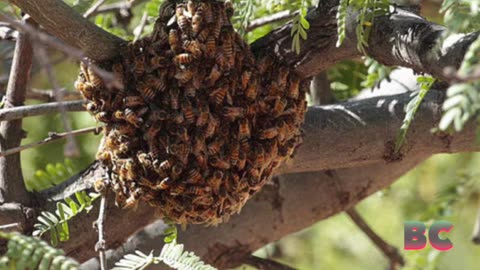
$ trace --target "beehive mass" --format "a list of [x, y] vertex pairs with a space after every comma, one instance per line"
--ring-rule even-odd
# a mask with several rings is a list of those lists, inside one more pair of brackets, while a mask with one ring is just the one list
[[98, 64], [110, 71], [125, 85], [123, 90], [111, 88], [87, 66], [83, 66], [75, 85], [88, 101], [87, 108], [98, 121], [105, 123], [103, 146], [99, 150], [97, 157], [110, 173], [108, 179], [99, 180], [98, 186], [107, 186], [115, 191], [117, 204], [125, 208], [135, 206], [140, 199], [159, 209], [162, 216], [178, 223], [187, 224], [198, 223], [215, 224], [227, 220], [230, 215], [239, 212], [248, 199], [270, 180], [275, 170], [292, 155], [302, 140], [300, 127], [303, 122], [306, 108], [305, 93], [306, 84], [285, 66], [267, 55], [255, 59], [248, 46], [234, 30], [231, 23], [233, 9], [230, 2], [211, 1], [167, 2], [163, 4], [151, 35], [129, 45], [123, 54], [116, 60]]

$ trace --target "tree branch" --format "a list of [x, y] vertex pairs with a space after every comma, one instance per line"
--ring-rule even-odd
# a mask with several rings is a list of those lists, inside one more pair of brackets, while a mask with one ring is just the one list
[[40, 1], [22, 0], [10, 0], [10, 2], [16, 5], [31, 16], [38, 23], [42, 26], [52, 35], [69, 45], [81, 49], [87, 57], [99, 61], [111, 59], [120, 53], [120, 50], [125, 42], [120, 38], [105, 31], [86, 19], [71, 8], [61, 0], [44, 0]]
[[[11, 108], [1, 109], [0, 112], [0, 121], [9, 121], [22, 118], [36, 116], [54, 113], [59, 113], [61, 110], [61, 106], [62, 106], [60, 102], [53, 102], [47, 103], [34, 105], [30, 105]], [[66, 111], [72, 112], [85, 111], [84, 105], [86, 101], [82, 100], [77, 100], [73, 101], [66, 101], [62, 103]]]
[[[364, 197], [388, 185], [399, 176], [425, 158], [435, 153], [473, 151], [479, 148], [475, 143], [475, 127], [471, 125], [466, 126], [464, 131], [450, 136], [429, 133], [430, 129], [438, 124], [441, 114], [440, 107], [443, 101], [443, 92], [433, 90], [425, 99], [410, 130], [409, 140], [402, 158], [393, 156], [393, 142], [404, 117], [402, 109], [409, 100], [409, 93], [385, 97], [379, 97], [345, 103], [340, 105], [312, 107], [308, 110], [305, 126], [305, 146], [300, 148], [293, 162], [283, 167], [280, 173], [304, 173], [297, 182], [285, 176], [281, 182], [287, 184], [284, 196], [296, 196], [296, 201], [301, 201], [304, 209], [311, 209], [322, 218], [347, 209]], [[222, 239], [230, 238], [227, 246], [234, 246], [234, 241], [254, 241], [255, 244], [248, 242], [248, 250], [259, 248], [264, 244], [293, 231], [306, 227], [315, 220], [308, 218], [311, 213], [303, 217], [298, 216], [292, 222], [290, 217], [272, 220], [263, 220], [264, 213], [260, 210], [251, 216], [233, 217], [230, 223], [222, 225], [218, 228], [230, 227], [233, 231], [224, 234]], [[109, 248], [114, 248], [124, 241], [128, 236], [157, 219], [152, 208], [142, 204], [134, 211], [123, 210], [115, 207], [112, 198], [108, 204], [109, 217], [104, 227], [109, 228], [106, 237], [109, 241]], [[97, 240], [97, 235], [88, 227], [98, 213], [93, 213], [75, 222], [72, 234], [82, 235], [81, 239], [62, 244], [66, 251], [82, 261], [95, 255], [91, 247]], [[55, 201], [71, 195], [76, 190], [88, 188], [93, 180], [103, 176], [103, 171], [97, 166], [84, 175], [47, 192], [41, 197]], [[194, 251], [202, 250], [200, 255], [204, 256], [209, 253], [205, 244], [211, 241], [201, 235], [206, 234], [211, 236], [220, 230], [210, 228], [198, 231], [198, 235], [187, 233], [180, 242], [188, 241], [187, 248]], [[255, 202], [260, 199], [278, 203], [271, 193], [271, 186], [266, 186], [264, 193], [251, 200], [246, 206], [253, 205], [252, 211], [259, 207]], [[337, 173], [341, 178], [337, 194], [332, 194], [332, 183], [330, 170], [341, 168]], [[295, 229], [278, 234], [279, 221]], [[257, 227], [271, 224], [277, 228], [269, 233]], [[289, 207], [290, 203], [283, 203], [282, 213], [299, 211]], [[328, 182], [316, 182], [313, 171], [324, 170], [318, 178]], [[249, 235], [242, 231], [236, 236], [239, 230], [252, 230], [250, 232], [260, 229], [258, 234]], [[324, 197], [333, 201], [322, 205], [315, 206], [318, 200], [325, 203]], [[315, 190], [315, 195], [308, 195], [302, 188]], [[292, 226], [293, 222], [301, 222], [297, 225]], [[252, 221], [256, 224], [245, 224]], [[299, 215], [306, 214], [300, 211]], [[210, 249], [215, 248], [209, 244]], [[381, 172], [382, 167], [386, 172]]]
[[369, 39], [368, 54], [383, 64], [393, 66], [402, 66], [411, 68], [418, 72], [424, 72], [430, 74], [435, 77], [447, 81], [451, 81], [455, 79], [445, 70], [448, 68], [458, 69], [470, 44], [477, 38], [478, 33], [474, 33], [462, 35], [457, 35], [446, 40], [441, 47], [442, 36], [447, 32], [445, 27], [430, 22], [418, 15], [398, 8], [396, 12], [387, 16], [380, 16], [375, 19], [373, 28]]
[[[337, 170], [338, 179], [332, 177], [332, 171], [314, 172], [279, 176], [279, 181], [266, 186], [248, 202], [240, 214], [232, 217], [228, 223], [222, 224], [217, 227], [206, 227], [199, 225], [190, 226], [186, 231], [179, 233], [179, 242], [185, 245], [186, 250], [192, 251], [208, 263], [212, 264], [220, 269], [228, 269], [239, 265], [254, 251], [268, 243], [278, 240], [284, 236], [306, 228], [322, 220], [351, 207], [369, 195], [390, 185], [400, 176], [423, 161], [427, 156], [421, 156], [389, 164], [382, 163], [356, 168]], [[160, 250], [162, 245], [158, 239], [162, 232], [161, 228], [162, 222], [158, 221], [130, 238], [126, 244], [114, 251], [108, 252], [110, 264], [121, 258], [123, 254], [132, 252], [136, 249], [144, 251]], [[82, 265], [87, 270], [98, 270], [98, 262], [95, 258]], [[155, 269], [168, 269], [166, 266]]]
[[352, 208], [345, 211], [352, 220], [369, 238], [377, 247], [390, 261], [390, 265], [392, 270], [397, 269], [397, 266], [404, 266], [404, 259], [399, 253], [397, 249], [386, 242], [377, 234], [375, 233], [355, 209]]
[[20, 146], [5, 150], [0, 152], [0, 157], [3, 157], [15, 154], [25, 150], [51, 143], [55, 141], [66, 139], [69, 137], [74, 136], [90, 133], [98, 134], [102, 127], [91, 127], [82, 129], [69, 131], [61, 133], [51, 132], [49, 133], [48, 137], [40, 141]]
[[[10, 108], [23, 105], [27, 90], [30, 77], [33, 59], [33, 49], [29, 37], [25, 34], [19, 34], [16, 45], [8, 85], [7, 84], [5, 107]], [[0, 157], [0, 203], [11, 202], [18, 202], [27, 205], [31, 205], [31, 199], [25, 187], [21, 166], [19, 153], [8, 157]], [[0, 123], [0, 151], [4, 151], [7, 149], [14, 148], [20, 145], [21, 141], [25, 136], [22, 126], [22, 119]]]

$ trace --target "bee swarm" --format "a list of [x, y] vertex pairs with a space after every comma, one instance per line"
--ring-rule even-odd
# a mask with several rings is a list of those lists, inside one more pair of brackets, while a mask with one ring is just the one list
[[115, 192], [117, 204], [122, 207], [132, 207], [141, 199], [158, 208], [162, 216], [181, 224], [201, 223], [214, 224], [227, 220], [230, 215], [239, 212], [248, 199], [270, 180], [276, 168], [292, 155], [295, 149], [302, 142], [300, 126], [303, 122], [306, 108], [305, 93], [305, 84], [285, 66], [266, 56], [257, 61], [240, 35], [235, 32], [231, 24], [233, 9], [230, 2], [206, 1], [190, 1], [176, 4], [166, 1], [161, 8], [154, 30], [151, 36], [130, 44], [121, 57], [108, 63], [102, 63], [102, 67], [111, 71], [125, 86], [123, 90], [111, 89], [88, 67], [84, 65], [76, 83], [77, 88], [88, 101], [87, 108], [97, 120], [105, 123], [105, 135], [103, 145], [96, 156], [109, 171], [109, 180], [98, 180], [97, 186], [108, 186]]

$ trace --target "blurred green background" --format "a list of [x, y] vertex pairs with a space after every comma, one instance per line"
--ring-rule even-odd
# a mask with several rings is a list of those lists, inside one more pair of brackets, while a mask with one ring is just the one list
[[[427, 160], [413, 170], [402, 177], [388, 189], [371, 196], [357, 206], [358, 211], [379, 235], [402, 251], [407, 263], [403, 270], [424, 269], [452, 270], [463, 269], [467, 270], [479, 269], [480, 255], [480, 247], [471, 243], [471, 235], [479, 207], [480, 173], [480, 154], [467, 153], [451, 155], [437, 155]], [[277, 260], [300, 269], [388, 269], [388, 261], [360, 229], [343, 213], [323, 221], [305, 230], [289, 236], [256, 252], [256, 255]], [[41, 177], [49, 177], [47, 167], [65, 163], [70, 175], [83, 169], [94, 160], [100, 137], [89, 133], [75, 138], [80, 155], [76, 157], [69, 157], [68, 162], [63, 154], [65, 140], [22, 152], [22, 166], [27, 186], [34, 187]], [[453, 249], [447, 252], [439, 252], [430, 248], [420, 251], [403, 251], [403, 221], [416, 220], [427, 222], [434, 220], [448, 220], [454, 224], [454, 228], [448, 235], [454, 245]], [[328, 71], [335, 97], [340, 101], [356, 95], [365, 85], [361, 83], [368, 77], [367, 70], [361, 61], [345, 62]], [[144, 1], [133, 9], [127, 24], [114, 14], [102, 14], [93, 19], [98, 25], [127, 39], [132, 39], [134, 30], [145, 11], [150, 16], [144, 32], [148, 34], [154, 21], [154, 15], [161, 0]], [[60, 114], [26, 118], [23, 126], [28, 135], [23, 144], [42, 140], [51, 131], [64, 132]], [[302, 5], [310, 5], [312, 1], [291, 1], [272, 0], [268, 1], [255, 1], [255, 8], [249, 12], [244, 10], [246, 1], [237, 1], [237, 11], [250, 19], [260, 17], [285, 9], [298, 10]], [[60, 85], [73, 92], [73, 83], [78, 73], [78, 64], [71, 60], [66, 60], [55, 66], [55, 73]], [[95, 122], [86, 112], [80, 113], [67, 113], [73, 129], [96, 126]], [[52, 89], [43, 69], [36, 63], [34, 70], [34, 74], [31, 86], [37, 89]], [[13, 46], [12, 42], [0, 41], [2, 64], [0, 74], [8, 74], [9, 60]], [[434, 21], [441, 22], [441, 17], [438, 12], [440, 1], [426, 1], [422, 9], [423, 14]], [[281, 23], [278, 23], [259, 28], [245, 36], [250, 42], [264, 35]], [[80, 11], [85, 10], [92, 1], [69, 0], [68, 2]], [[57, 59], [63, 56], [57, 52], [49, 51], [52, 59]], [[236, 25], [240, 29], [244, 23], [241, 16], [237, 18]], [[7, 6], [7, 12], [19, 12]], [[39, 103], [40, 101], [28, 100], [27, 104]], [[109, 0], [107, 4], [117, 1]]]

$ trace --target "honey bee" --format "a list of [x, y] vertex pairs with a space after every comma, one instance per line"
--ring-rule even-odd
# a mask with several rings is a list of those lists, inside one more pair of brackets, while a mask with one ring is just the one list
[[259, 134], [259, 138], [262, 139], [271, 139], [275, 138], [278, 134], [278, 129], [275, 127], [271, 128], [270, 128], [262, 130]]
[[193, 56], [193, 57], [198, 59], [202, 55], [202, 51], [200, 45], [197, 41], [193, 40], [188, 40], [184, 42], [183, 46], [186, 51], [190, 52]]
[[199, 11], [201, 12], [207, 23], [208, 24], [210, 24], [214, 22], [214, 16], [209, 3], [202, 3], [204, 2], [200, 3]]
[[212, 99], [215, 104], [220, 105], [223, 101], [224, 100], [228, 89], [224, 86], [221, 87], [213, 91], [209, 94], [210, 98], [211, 99]]
[[207, 187], [189, 186], [187, 192], [194, 195], [199, 196], [203, 195], [208, 194], [209, 188]]
[[230, 68], [234, 66], [234, 60], [235, 60], [233, 52], [233, 46], [232, 42], [231, 35], [227, 35], [223, 41], [223, 43], [222, 47], [224, 51], [226, 59], [227, 59], [228, 67]]
[[179, 108], [179, 99], [178, 101], [179, 93], [179, 89], [177, 88], [171, 88], [170, 91], [170, 105], [173, 110], [178, 110]]
[[178, 179], [182, 173], [183, 171], [183, 166], [179, 165], [180, 164], [177, 164], [173, 165], [173, 166], [171, 170], [171, 178], [174, 180]]
[[244, 72], [243, 70], [241, 82], [242, 88], [242, 90], [245, 90], [247, 87], [251, 77], [252, 73], [251, 71], [245, 70]]
[[212, 155], [216, 155], [219, 154], [220, 151], [225, 142], [221, 139], [218, 139], [207, 145], [208, 154]]
[[166, 177], [161, 181], [160, 182], [160, 183], [156, 185], [154, 189], [159, 190], [164, 190], [169, 188], [173, 182], [172, 178]]
[[182, 112], [177, 112], [172, 115], [172, 121], [176, 124], [178, 125], [184, 123], [185, 119], [184, 116]]
[[257, 67], [260, 74], [266, 73], [265, 72], [273, 63], [273, 58], [267, 56], [263, 58], [262, 58], [259, 62]]
[[145, 58], [141, 56], [137, 56], [135, 59], [134, 67], [134, 71], [135, 75], [140, 76], [145, 72]]
[[216, 40], [214, 36], [213, 35], [209, 35], [207, 38], [206, 43], [206, 56], [209, 58], [213, 58], [215, 57], [216, 47]]
[[209, 111], [208, 106], [201, 106], [199, 109], [199, 115], [196, 122], [196, 126], [198, 127], [202, 127], [207, 124], [207, 123], [209, 119]]
[[93, 86], [94, 87], [102, 87], [103, 83], [102, 79], [95, 73], [91, 67], [92, 66], [88, 66], [87, 71], [88, 73], [88, 77], [90, 82]]
[[144, 98], [149, 101], [153, 101], [155, 99], [156, 95], [156, 93], [150, 85], [146, 83], [139, 83], [138, 86], [138, 88]]
[[189, 69], [185, 69], [175, 74], [175, 78], [181, 83], [184, 84], [191, 80], [194, 74], [193, 70]]
[[277, 116], [281, 114], [284, 110], [287, 105], [288, 104], [286, 99], [282, 98], [277, 98], [274, 105], [272, 112], [273, 114]]
[[196, 38], [201, 42], [205, 42], [207, 39], [209, 35], [209, 30], [206, 28], [204, 28], [198, 33]]
[[228, 1], [225, 1], [224, 5], [226, 14], [228, 19], [229, 19], [233, 16], [234, 12], [234, 10], [233, 5], [231, 1], [227, 0]]
[[160, 77], [160, 78], [153, 76], [149, 76], [147, 79], [147, 83], [157, 91], [163, 92], [166, 88], [165, 76]]
[[124, 103], [126, 107], [134, 107], [141, 106], [145, 105], [145, 100], [140, 96], [126, 96], [123, 100]]
[[97, 121], [104, 122], [108, 122], [110, 119], [110, 115], [106, 112], [100, 112], [96, 114], [95, 113], [95, 118]]
[[246, 91], [245, 92], [245, 97], [250, 100], [254, 100], [256, 98], [257, 94], [257, 84], [255, 80], [254, 82], [250, 83], [247, 87]]
[[251, 135], [249, 122], [248, 119], [241, 119], [239, 122], [239, 129], [238, 138], [241, 139], [246, 138], [250, 138]]
[[[197, 197], [191, 202], [196, 205], [211, 206], [214, 202], [214, 198], [211, 196], [206, 196], [204, 195], [209, 195], [211, 193], [206, 191], [208, 190], [203, 191], [203, 193], [208, 193], [206, 194], [195, 194], [200, 197]], [[208, 191], [210, 191], [209, 189]]]
[[165, 178], [168, 174], [170, 171], [172, 167], [172, 164], [168, 161], [170, 160], [166, 160], [162, 162], [161, 163], [157, 161], [153, 163], [153, 167], [157, 174], [161, 176], [159, 177]]
[[94, 187], [95, 191], [99, 193], [103, 193], [107, 190], [108, 184], [108, 178], [104, 177], [97, 179], [94, 182]]
[[192, 30], [194, 35], [197, 35], [201, 29], [201, 24], [203, 19], [199, 14], [195, 14], [192, 19]]
[[136, 115], [134, 111], [128, 108], [126, 108], [124, 113], [125, 119], [127, 122], [133, 125], [138, 128], [143, 123], [143, 119], [142, 119]]
[[94, 88], [90, 83], [81, 81], [76, 79], [74, 87], [79, 90], [85, 99], [87, 99], [91, 100], [93, 96], [93, 92]]
[[179, 50], [179, 38], [177, 30], [173, 29], [169, 31], [169, 34], [168, 39], [171, 50], [175, 52]]
[[208, 77], [207, 78], [207, 86], [213, 86], [218, 79], [219, 79], [222, 74], [222, 73], [218, 65], [214, 65], [214, 66], [211, 71]]
[[232, 166], [235, 166], [237, 163], [239, 159], [240, 147], [240, 146], [238, 142], [233, 142], [230, 147], [230, 162]]
[[187, 186], [186, 185], [182, 183], [177, 183], [179, 184], [173, 185], [170, 189], [170, 194], [173, 195], [179, 195], [183, 193], [184, 193], [187, 188]]
[[221, 32], [222, 28], [224, 24], [222, 17], [218, 17], [216, 22], [215, 23], [212, 34], [215, 39], [219, 39]]
[[217, 157], [209, 157], [209, 164], [214, 167], [224, 170], [226, 170], [230, 169], [230, 163]]
[[202, 181], [202, 176], [198, 170], [196, 169], [191, 169], [188, 173], [188, 178], [187, 182], [190, 183], [194, 184], [199, 183]]
[[182, 31], [182, 33], [188, 37], [190, 34], [190, 28], [189, 19], [184, 15], [182, 15], [177, 17], [177, 21], [178, 25]]
[[87, 110], [91, 112], [97, 112], [98, 108], [97, 104], [93, 102], [88, 102], [85, 107], [86, 107]]
[[255, 167], [262, 167], [265, 163], [265, 151], [263, 147], [259, 145], [259, 146], [256, 147], [254, 151], [255, 156], [254, 157], [254, 163], [253, 163]]
[[187, 124], [191, 124], [195, 122], [195, 113], [194, 113], [192, 105], [191, 106], [190, 102], [184, 102], [186, 103], [182, 104], [182, 109], [185, 119], [185, 120]]
[[207, 179], [207, 182], [212, 189], [215, 194], [218, 194], [219, 192], [220, 186], [221, 186], [224, 175], [224, 174], [222, 171], [218, 170], [215, 171], [214, 171], [213, 175]]
[[205, 130], [205, 138], [209, 138], [213, 136], [214, 135], [216, 131], [218, 126], [219, 126], [219, 120], [214, 117], [211, 115], [209, 116], [210, 120], [208, 123], [207, 127]]
[[246, 165], [247, 157], [245, 153], [246, 152], [241, 151], [240, 150], [239, 155], [238, 161], [236, 166], [239, 170], [243, 170], [244, 169]]
[[175, 11], [175, 14], [177, 18], [184, 15], [186, 8], [185, 10], [185, 5], [183, 4], [177, 4]]
[[194, 58], [192, 54], [188, 53], [182, 53], [178, 55], [177, 54], [176, 59], [177, 63], [182, 64], [190, 64], [193, 60]]
[[184, 142], [188, 142], [190, 138], [188, 134], [188, 132], [186, 128], [184, 127], [178, 127], [176, 132], [178, 137], [179, 138]]
[[287, 81], [289, 73], [287, 68], [282, 66], [279, 70], [278, 76], [276, 81], [280, 90], [284, 89], [287, 85]]
[[103, 150], [105, 151], [99, 152], [96, 155], [96, 159], [102, 162], [103, 164], [106, 163], [110, 162], [112, 159], [112, 157], [111, 152], [107, 151]]
[[150, 59], [150, 67], [153, 69], [162, 68], [167, 67], [169, 62], [168, 61], [165, 57], [161, 56], [155, 56]]
[[192, 16], [196, 14], [195, 13], [196, 6], [193, 0], [189, 0], [187, 3], [187, 10]]
[[236, 119], [237, 118], [243, 117], [245, 113], [245, 109], [240, 107], [225, 107], [223, 110], [223, 115], [224, 117], [229, 119], [232, 121]]

